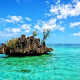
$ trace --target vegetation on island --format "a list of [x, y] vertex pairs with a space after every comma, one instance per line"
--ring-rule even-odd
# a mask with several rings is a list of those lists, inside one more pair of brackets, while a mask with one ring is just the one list
[[[17, 37], [13, 37], [13, 38], [10, 39], [12, 40], [6, 40], [7, 46], [11, 48], [15, 48], [16, 46], [17, 41], [18, 43], [18, 38]], [[42, 45], [45, 41], [46, 39], [47, 41], [47, 38], [50, 34], [50, 29], [46, 29], [48, 30], [43, 30], [43, 38], [41, 42]], [[34, 37], [38, 35], [37, 29], [35, 32], [34, 30], [32, 34]]]
[[45, 30], [44, 28], [43, 33], [43, 38], [41, 42], [42, 45], [45, 41], [46, 40], [48, 39], [46, 38], [50, 36], [50, 29]]
[[[47, 54], [45, 53], [50, 52], [54, 50], [51, 48], [46, 47], [45, 42], [45, 41], [50, 34], [50, 30], [43, 30], [43, 33], [42, 44], [40, 44], [40, 39], [38, 38], [36, 39], [35, 37], [31, 36], [26, 37], [25, 34], [21, 35], [21, 37], [17, 38], [18, 37], [14, 37], [10, 40], [6, 40], [6, 44], [4, 43], [1, 44], [0, 51], [1, 54], [4, 54], [12, 56], [26, 56], [30, 55], [31, 56], [38, 55]], [[33, 36], [36, 36], [38, 34], [35, 32], [34, 31], [35, 35]], [[22, 71], [24, 71], [23, 69]]]
[[13, 38], [10, 39], [12, 40], [6, 40], [7, 46], [11, 48], [15, 48], [16, 46], [17, 41], [18, 43], [18, 38], [17, 37], [13, 37]]
[[[48, 39], [46, 38], [50, 36], [50, 29], [45, 30], [44, 28], [43, 33], [43, 38], [41, 42], [42, 45], [45, 41], [46, 40]], [[33, 35], [34, 37], [38, 35], [38, 32], [37, 31], [33, 31]]]
[[32, 34], [34, 37], [38, 35], [38, 34], [37, 30], [32, 32], [34, 33]]

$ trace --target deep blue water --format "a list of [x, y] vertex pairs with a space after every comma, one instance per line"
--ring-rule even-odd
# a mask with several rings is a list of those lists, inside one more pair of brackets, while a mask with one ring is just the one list
[[5, 55], [0, 54], [0, 80], [80, 80], [80, 45], [76, 44], [76, 45], [65, 44], [65, 45], [62, 44], [58, 45], [60, 44], [56, 45], [58, 44], [55, 45], [49, 44], [46, 46], [51, 47], [55, 50], [52, 52], [51, 52], [47, 55], [35, 56], [29, 57], [31, 56], [21, 57], [8, 57]]

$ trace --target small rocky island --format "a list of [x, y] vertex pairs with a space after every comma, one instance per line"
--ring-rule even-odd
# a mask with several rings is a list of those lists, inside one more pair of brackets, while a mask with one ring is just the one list
[[0, 49], [0, 54], [4, 54], [12, 56], [28, 56], [26, 55], [32, 56], [44, 54], [48, 52], [50, 52], [54, 50], [51, 48], [46, 47], [45, 42], [44, 43], [40, 45], [40, 40], [38, 37], [37, 39], [33, 37], [35, 36], [28, 36], [26, 39], [25, 35], [21, 35], [21, 37], [19, 37], [17, 43], [15, 44], [15, 48], [8, 47], [5, 43], [2, 43]]

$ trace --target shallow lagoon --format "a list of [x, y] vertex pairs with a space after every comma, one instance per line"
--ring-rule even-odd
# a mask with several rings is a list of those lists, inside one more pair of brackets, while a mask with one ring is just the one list
[[43, 55], [39, 56], [34, 56], [18, 57], [8, 57], [7, 55], [1, 54], [0, 55], [0, 80], [5, 80], [3, 79], [8, 80], [80, 80], [80, 45], [72, 45], [68, 44], [62, 45], [64, 44], [60, 45], [55, 45], [49, 44], [46, 46], [51, 47], [55, 50], [52, 52], [51, 52], [48, 54]]

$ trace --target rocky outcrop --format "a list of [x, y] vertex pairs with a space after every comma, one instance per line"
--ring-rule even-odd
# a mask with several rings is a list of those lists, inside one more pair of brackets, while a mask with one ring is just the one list
[[46, 43], [44, 43], [40, 45], [40, 40], [38, 37], [37, 39], [32, 36], [29, 37], [29, 35], [26, 39], [25, 35], [22, 35], [22, 36], [18, 38], [18, 42], [16, 43], [16, 47], [14, 48], [10, 48], [5, 45], [7, 44], [2, 43], [0, 49], [0, 53], [2, 53], [13, 56], [21, 56], [34, 55], [38, 55], [45, 54], [45, 53], [53, 51], [53, 49], [51, 48], [46, 47], [45, 44]]

